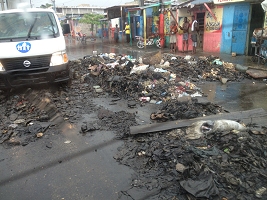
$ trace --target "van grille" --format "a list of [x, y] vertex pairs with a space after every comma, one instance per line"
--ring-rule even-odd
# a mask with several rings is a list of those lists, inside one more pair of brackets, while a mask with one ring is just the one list
[[[52, 55], [46, 55], [42, 56], [24, 57], [8, 59], [1, 59], [1, 61], [6, 71], [21, 70], [30, 70], [35, 69], [48, 68], [50, 64], [51, 56]], [[29, 67], [25, 67], [23, 64], [25, 60], [27, 60], [31, 63]]]

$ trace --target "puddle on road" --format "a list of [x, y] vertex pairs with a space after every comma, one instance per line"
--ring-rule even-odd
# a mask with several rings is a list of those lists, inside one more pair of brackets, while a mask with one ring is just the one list
[[132, 49], [127, 43], [127, 50], [118, 45], [116, 46], [106, 46], [101, 43], [90, 42], [86, 42], [88, 43], [84, 45], [79, 43], [79, 41], [71, 40], [70, 41], [66, 41], [66, 46], [68, 55], [70, 60], [73, 60], [82, 58], [87, 55], [92, 55], [93, 53], [93, 51], [97, 51], [99, 53], [113, 53], [118, 54], [129, 55], [136, 59], [138, 59], [141, 55], [142, 57], [142, 52], [137, 49], [138, 50]]
[[267, 102], [266, 104], [267, 96], [267, 84], [264, 82], [258, 82], [254, 83], [253, 81], [245, 83], [228, 83], [224, 85], [220, 83], [206, 83], [202, 85], [198, 85], [207, 96], [207, 99], [211, 102], [221, 105], [227, 110], [232, 111], [251, 110], [249, 109], [262, 108], [267, 110]]

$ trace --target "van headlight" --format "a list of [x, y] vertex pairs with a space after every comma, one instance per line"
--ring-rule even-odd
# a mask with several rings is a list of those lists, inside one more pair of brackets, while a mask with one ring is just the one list
[[53, 53], [51, 59], [50, 66], [55, 66], [64, 64], [68, 62], [68, 57], [66, 53], [67, 52], [61, 51], [59, 52], [57, 52]]
[[3, 71], [5, 71], [5, 69], [1, 62], [0, 63], [0, 72]]

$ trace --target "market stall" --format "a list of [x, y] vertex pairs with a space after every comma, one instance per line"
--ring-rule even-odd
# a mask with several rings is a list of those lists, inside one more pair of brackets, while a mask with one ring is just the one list
[[[252, 55], [252, 61], [260, 63], [264, 65], [267, 61], [267, 27], [264, 27], [264, 24], [263, 27], [264, 28], [258, 28], [253, 31], [253, 37], [251, 41], [252, 46], [255, 47], [255, 53], [253, 57]], [[265, 13], [266, 13], [267, 9], [267, 0], [266, 0], [262, 2], [261, 5]], [[266, 22], [266, 17], [265, 20]]]

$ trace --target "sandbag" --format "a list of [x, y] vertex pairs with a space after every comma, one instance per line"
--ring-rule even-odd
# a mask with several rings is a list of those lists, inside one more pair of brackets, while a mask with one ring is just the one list
[[186, 133], [186, 138], [191, 139], [200, 139], [198, 138], [205, 136], [203, 135], [210, 134], [215, 132], [230, 131], [235, 130], [239, 131], [243, 131], [247, 130], [247, 128], [241, 124], [235, 121], [231, 120], [219, 120], [211, 121], [213, 120], [209, 120], [205, 121], [199, 121], [194, 123], [189, 127], [187, 128]]

